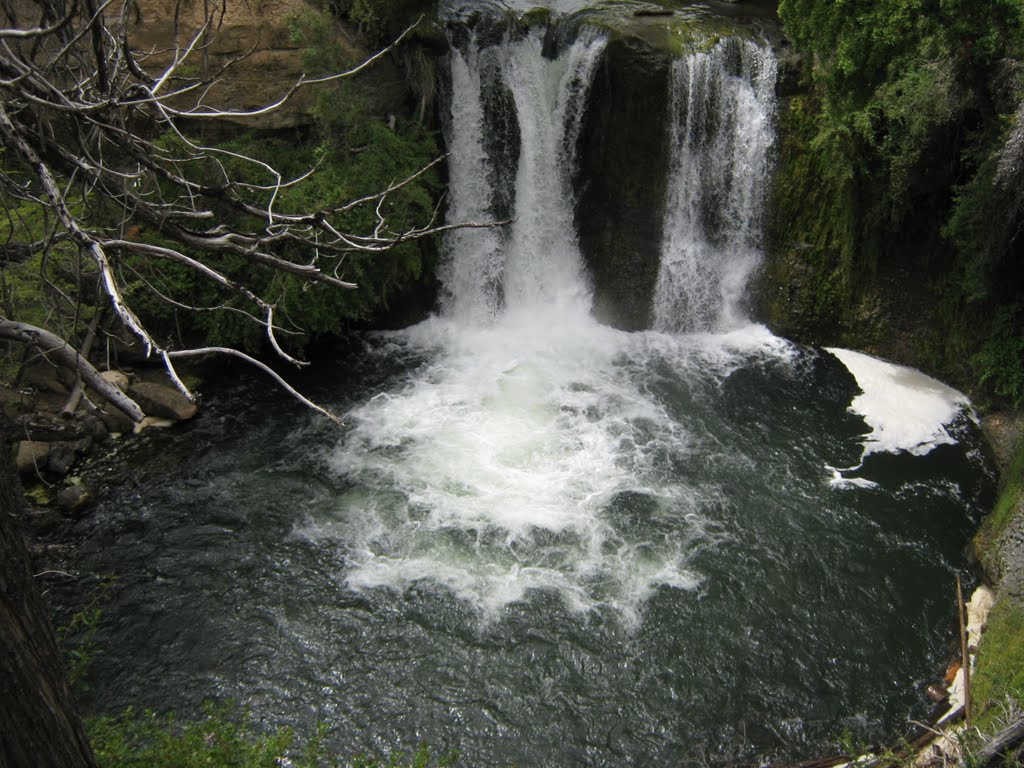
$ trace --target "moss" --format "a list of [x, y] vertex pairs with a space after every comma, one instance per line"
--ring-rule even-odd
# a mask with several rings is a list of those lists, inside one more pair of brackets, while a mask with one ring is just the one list
[[995, 720], [1004, 710], [1009, 699], [1020, 705], [1024, 700], [1024, 605], [1017, 601], [1002, 597], [995, 605], [989, 616], [978, 654], [978, 664], [973, 683], [973, 698], [976, 725], [983, 731], [991, 730]]
[[[988, 617], [978, 652], [978, 664], [973, 685], [974, 709], [976, 716], [976, 723], [983, 732], [992, 731], [1010, 701], [1020, 705], [1024, 700], [1024, 604], [1019, 597], [1004, 590]], [[974, 541], [974, 548], [988, 573], [998, 579], [1003, 575], [998, 550], [1001, 538], [1013, 520], [1024, 512], [1024, 440], [1018, 444], [1013, 460], [1004, 475], [1001, 492], [994, 510], [985, 521]]]
[[987, 574], [996, 580], [1000, 578], [1002, 568], [999, 560], [998, 549], [999, 541], [1012, 520], [1019, 514], [1024, 514], [1024, 441], [1020, 441], [1012, 462], [1004, 475], [1001, 490], [994, 509], [985, 519], [972, 544], [973, 549]]
[[853, 268], [856, 245], [855, 204], [848, 178], [839, 170], [841, 163], [817, 139], [820, 128], [820, 104], [811, 96], [801, 95], [792, 98], [780, 112], [778, 162], [769, 197], [768, 234], [769, 259], [765, 279], [770, 294], [761, 296], [762, 310], [775, 330], [797, 340], [838, 341], [845, 315], [853, 304]]
[[536, 27], [547, 27], [551, 20], [552, 14], [550, 8], [538, 7], [529, 10], [521, 15], [519, 19], [519, 27], [526, 29], [530, 29]]
[[603, 29], [611, 41], [628, 41], [639, 44], [654, 51], [677, 57], [694, 51], [710, 49], [723, 37], [753, 37], [756, 33], [753, 27], [741, 19], [731, 19], [714, 14], [699, 6], [694, 8], [678, 9], [671, 16], [642, 16], [624, 15], [621, 8], [583, 11], [575, 20]]

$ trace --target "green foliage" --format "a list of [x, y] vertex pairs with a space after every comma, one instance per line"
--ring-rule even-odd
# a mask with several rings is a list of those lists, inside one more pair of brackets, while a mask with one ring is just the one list
[[[409, 121], [392, 130], [380, 119], [363, 118], [343, 136], [316, 144], [296, 142], [286, 137], [242, 136], [223, 148], [247, 152], [271, 161], [286, 176], [298, 176], [314, 165], [317, 171], [303, 183], [281, 191], [276, 207], [283, 212], [309, 211], [343, 205], [351, 200], [376, 193], [416, 172], [439, 154], [435, 136]], [[223, 273], [245, 283], [266, 300], [277, 305], [276, 320], [299, 335], [282, 336], [283, 344], [299, 350], [318, 336], [339, 333], [353, 324], [375, 322], [393, 301], [432, 268], [435, 252], [432, 242], [409, 241], [385, 252], [351, 252], [335, 272], [338, 277], [358, 284], [351, 292], [323, 285], [308, 286], [297, 277], [270, 270], [256, 270], [241, 256], [224, 256], [207, 261]], [[135, 277], [125, 295], [144, 318], [167, 334], [200, 335], [210, 344], [240, 344], [253, 350], [263, 343], [263, 330], [242, 312], [251, 309], [244, 300], [179, 264], [136, 259], [125, 265]], [[390, 195], [381, 207], [391, 232], [400, 232], [431, 221], [442, 184], [437, 172], [430, 172]], [[341, 230], [370, 235], [378, 222], [375, 200], [336, 217], [335, 224]], [[283, 249], [281, 255], [302, 263], [310, 260], [311, 255]], [[199, 307], [200, 311], [187, 310], [160, 299], [162, 295], [188, 307]], [[253, 178], [265, 184], [269, 179]]]
[[997, 579], [1004, 566], [999, 551], [1000, 541], [1008, 526], [1017, 515], [1024, 513], [1024, 445], [1022, 441], [1018, 446], [1010, 467], [1002, 476], [1001, 488], [993, 510], [986, 517], [973, 539], [971, 546], [985, 572]]
[[[88, 323], [94, 311], [91, 304], [95, 297], [96, 272], [93, 262], [82, 258], [79, 249], [66, 241], [55, 245], [45, 257], [38, 250], [27, 259], [0, 269], [0, 310], [5, 316], [33, 324], [46, 326]], [[45, 208], [30, 201], [4, 200], [6, 216], [0, 216], [0, 243], [6, 246], [40, 242], [52, 237], [55, 227]], [[84, 214], [86, 206], [80, 201], [71, 200], [70, 205], [73, 214]], [[64, 329], [67, 338], [73, 338], [75, 333]]]
[[271, 732], [260, 731], [249, 712], [230, 703], [222, 705], [206, 703], [202, 721], [180, 723], [173, 715], [161, 716], [149, 711], [139, 715], [130, 709], [118, 717], [98, 717], [87, 722], [87, 729], [98, 764], [103, 768], [281, 768], [285, 766], [292, 768], [424, 768], [453, 766], [458, 755], [450, 754], [434, 759], [428, 746], [423, 743], [412, 756], [397, 754], [388, 759], [366, 756], [344, 759], [327, 753], [323, 745], [326, 729], [323, 725], [306, 744], [299, 744], [293, 731], [284, 727]]
[[1024, 607], [1017, 601], [1004, 597], [997, 601], [990, 612], [978, 652], [977, 668], [973, 680], [972, 694], [977, 717], [975, 722], [982, 730], [986, 730], [1008, 700], [1015, 702], [1018, 707], [1024, 706]]
[[[947, 341], [932, 352], [931, 368], [939, 373], [989, 392], [997, 399], [1019, 403], [1024, 392], [1024, 362], [1021, 357], [1019, 269], [1015, 268], [1015, 242], [1023, 217], [1021, 196], [996, 184], [997, 156], [1008, 135], [1005, 111], [1016, 107], [1024, 89], [999, 73], [1003, 58], [1024, 56], [1024, 4], [1019, 0], [828, 0], [781, 0], [778, 10], [787, 31], [812, 68], [812, 98], [793, 99], [781, 135], [797, 126], [796, 148], [784, 149], [775, 198], [778, 222], [790, 212], [792, 222], [777, 242], [801, 244], [800, 258], [817, 273], [817, 293], [839, 303], [834, 311], [852, 326], [862, 298], [876, 290], [874, 282], [881, 275], [919, 275], [928, 281], [914, 287], [936, 311], [931, 323]], [[804, 196], [813, 198], [810, 212], [792, 212]], [[819, 177], [820, 189], [811, 193], [808, 178]]]
[[[130, 709], [117, 718], [101, 717], [87, 722], [87, 729], [98, 764], [104, 768], [190, 768], [202, 766], [241, 768], [258, 768], [283, 765], [279, 758], [285, 758], [294, 745], [294, 735], [284, 728], [269, 734], [253, 732], [247, 712], [240, 723], [233, 715], [233, 708], [208, 705], [204, 708], [205, 718], [200, 722], [178, 723], [173, 716], [161, 717], [147, 710], [140, 718]], [[295, 763], [299, 766], [315, 766], [316, 762]]]
[[[241, 134], [219, 144], [205, 139], [202, 144], [255, 157], [282, 172], [281, 180], [254, 164], [222, 154], [188, 164], [189, 178], [218, 186], [229, 172], [235, 181], [264, 187], [251, 189], [251, 201], [262, 207], [274, 184], [314, 173], [302, 183], [279, 190], [274, 210], [307, 213], [346, 204], [354, 198], [374, 194], [422, 169], [440, 154], [436, 134], [401, 116], [387, 120], [370, 112], [372, 82], [342, 80], [319, 89], [315, 109], [316, 129]], [[306, 283], [294, 276], [256, 265], [240, 255], [212, 255], [186, 252], [273, 305], [281, 343], [295, 354], [321, 335], [341, 333], [353, 326], [408, 321], [417, 316], [396, 306], [413, 295], [421, 312], [433, 285], [423, 277], [432, 274], [438, 244], [429, 240], [414, 240], [387, 251], [316, 254], [284, 241], [275, 246], [275, 255], [304, 265], [317, 258], [320, 268], [359, 286], [353, 291]], [[153, 256], [110, 254], [128, 304], [161, 343], [172, 347], [182, 342], [241, 347], [256, 353], [267, 343], [264, 330], [250, 315], [260, 311], [237, 291], [214, 283], [189, 267]], [[68, 240], [16, 264], [5, 264], [0, 271], [0, 314], [57, 331], [74, 344], [96, 310], [109, 302], [100, 289], [95, 263]], [[387, 237], [433, 221], [444, 184], [435, 169], [389, 195], [378, 212], [388, 221], [380, 233]], [[337, 42], [337, 21], [327, 12], [307, 12], [291, 21], [292, 38], [304, 47], [307, 72], [341, 72], [355, 63]], [[98, 196], [84, 200], [70, 199], [71, 211], [91, 226], [121, 238], [180, 247], [166, 240], [156, 228], [127, 218]], [[46, 217], [46, 206], [18, 200], [2, 200], [7, 216], [0, 218], [0, 244], [41, 242], [59, 228]], [[394, 0], [382, 3], [355, 0], [342, 10], [373, 33], [385, 34], [392, 24], [404, 25], [423, 3]], [[340, 231], [372, 236], [379, 223], [376, 199], [331, 219]], [[214, 216], [223, 226], [262, 229], [264, 224], [213, 203]], [[428, 60], [411, 55], [426, 104], [435, 74]], [[178, 192], [153, 176], [137, 183], [150, 185], [147, 195], [172, 199]], [[170, 133], [155, 143], [169, 157], [185, 157], [179, 138]], [[0, 375], [16, 372], [21, 349], [0, 356]]]
[[64, 651], [68, 683], [78, 691], [87, 691], [89, 687], [87, 681], [88, 668], [97, 651], [96, 637], [102, 617], [102, 604], [109, 598], [110, 592], [117, 581], [112, 578], [106, 578], [100, 583], [99, 587], [87, 605], [73, 615], [67, 624], [56, 629], [58, 643]]
[[1024, 499], [1024, 442], [1020, 442], [1011, 465], [1004, 477], [1001, 491], [993, 511], [985, 520], [981, 533], [984, 539], [983, 546], [987, 548], [994, 547], [1010, 522], [1020, 509]]
[[862, 101], [884, 80], [891, 61], [912, 46], [925, 0], [834, 0], [828, 3], [817, 0], [781, 0], [778, 10], [787, 30], [801, 49], [813, 52], [821, 61], [815, 69], [815, 76], [825, 83], [831, 98], [847, 103]]
[[998, 307], [980, 351], [972, 361], [979, 371], [980, 383], [991, 387], [995, 394], [1019, 408], [1024, 404], [1024, 304], [1018, 302]]
[[376, 44], [383, 44], [398, 34], [421, 14], [430, 14], [434, 8], [432, 0], [333, 0], [330, 4], [331, 10], [356, 25], [360, 32]]

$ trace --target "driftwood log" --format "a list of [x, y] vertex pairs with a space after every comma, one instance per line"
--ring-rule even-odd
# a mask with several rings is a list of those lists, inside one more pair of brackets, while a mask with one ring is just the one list
[[999, 763], [1007, 754], [1011, 750], [1024, 742], [1024, 717], [1018, 719], [999, 732], [982, 747], [973, 754], [972, 765], [978, 768]]

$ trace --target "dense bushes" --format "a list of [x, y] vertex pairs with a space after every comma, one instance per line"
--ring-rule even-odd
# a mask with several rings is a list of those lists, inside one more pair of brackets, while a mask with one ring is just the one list
[[[807, 295], [826, 296], [835, 304], [829, 320], [839, 341], [864, 342], [863, 333], [875, 334], [868, 344], [892, 330], [863, 322], [866, 307], [884, 293], [887, 275], [919, 300], [902, 301], [905, 312], [927, 305], [934, 337], [916, 361], [990, 398], [1020, 402], [1024, 394], [1024, 337], [1009, 317], [1018, 317], [1021, 294], [1020, 242], [1017, 234], [1024, 219], [1020, 197], [996, 171], [1024, 89], [1019, 58], [1024, 52], [1024, 13], [1020, 0], [995, 0], [983, 3], [959, 0], [780, 0], [779, 13], [810, 74], [805, 93], [793, 99], [782, 119], [785, 136], [776, 191], [775, 242], [784, 262], [797, 260], [814, 272], [815, 289]], [[801, 209], [807, 194], [813, 194], [817, 206]]]
[[[393, 129], [380, 118], [356, 117], [346, 131], [314, 140], [302, 136], [246, 134], [221, 146], [265, 158], [287, 177], [295, 178], [314, 166], [317, 171], [302, 184], [281, 191], [277, 206], [282, 212], [312, 210], [338, 205], [376, 192], [422, 168], [440, 153], [434, 136], [412, 121], [404, 121]], [[297, 277], [270, 270], [255, 271], [243, 257], [222, 256], [216, 265], [225, 275], [242, 277], [257, 294], [276, 305], [279, 325], [297, 333], [281, 337], [286, 345], [298, 350], [316, 337], [339, 333], [354, 325], [384, 322], [396, 302], [432, 267], [436, 254], [432, 240], [405, 242], [386, 252], [351, 252], [336, 275], [359, 286], [350, 292], [329, 286], [310, 286]], [[135, 259], [123, 265], [134, 277], [128, 301], [166, 335], [200, 336], [209, 344], [241, 344], [255, 350], [265, 339], [262, 328], [242, 313], [246, 301], [180, 265]], [[393, 232], [428, 223], [434, 215], [441, 184], [437, 172], [429, 172], [414, 183], [391, 194], [382, 209]], [[346, 231], [371, 233], [377, 223], [376, 200], [347, 212], [341, 221]], [[308, 261], [311, 255], [281, 251], [297, 261]], [[266, 184], [271, 179], [256, 176], [252, 182]], [[139, 232], [142, 237], [159, 237], [155, 233]]]

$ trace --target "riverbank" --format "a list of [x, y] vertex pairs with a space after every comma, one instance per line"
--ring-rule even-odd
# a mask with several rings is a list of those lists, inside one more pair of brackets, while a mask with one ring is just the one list
[[1024, 699], [1024, 438], [1024, 414], [993, 414], [982, 421], [1000, 471], [1000, 495], [992, 512], [984, 521], [972, 544], [984, 574], [996, 591], [997, 595], [978, 649], [978, 666], [974, 690], [977, 717], [976, 724], [982, 731], [989, 729], [1012, 709], [1019, 710]]

